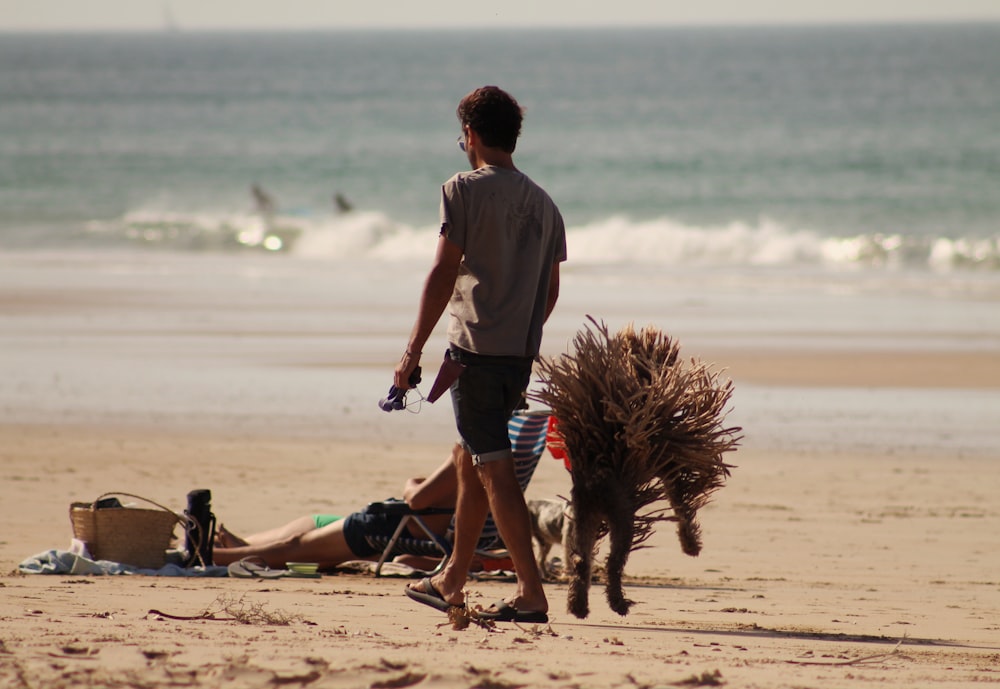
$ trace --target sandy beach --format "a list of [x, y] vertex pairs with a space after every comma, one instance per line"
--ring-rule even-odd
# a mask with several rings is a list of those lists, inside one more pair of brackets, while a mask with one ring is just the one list
[[[667, 687], [945, 687], [1000, 683], [1000, 475], [999, 470], [1000, 357], [996, 352], [996, 295], [902, 303], [890, 328], [847, 303], [818, 294], [791, 309], [761, 298], [758, 313], [748, 313], [739, 290], [677, 290], [679, 282], [630, 300], [631, 289], [570, 272], [545, 342], [550, 355], [562, 351], [589, 312], [610, 322], [670, 323], [690, 354], [726, 367], [737, 388], [732, 416], [747, 432], [730, 481], [701, 514], [705, 548], [700, 558], [685, 557], [668, 525], [629, 560], [626, 594], [637, 602], [627, 618], [610, 612], [595, 581], [587, 620], [565, 612], [566, 584], [548, 583], [551, 624], [454, 630], [443, 616], [402, 596], [404, 580], [343, 573], [313, 580], [34, 575], [17, 573], [18, 563], [38, 552], [70, 545], [69, 505], [114, 490], [134, 492], [182, 510], [189, 489], [211, 488], [215, 515], [233, 531], [248, 533], [312, 512], [350, 512], [373, 500], [399, 494], [404, 479], [440, 462], [454, 434], [447, 405], [424, 406], [420, 414], [385, 415], [375, 407], [408, 328], [420, 266], [399, 271], [397, 290], [350, 291], [366, 267], [147, 258], [95, 259], [10, 256], [0, 257], [0, 467], [0, 570], [0, 685], [14, 687]], [[528, 491], [529, 497], [567, 495], [571, 480], [561, 464], [545, 456]], [[470, 581], [469, 601], [487, 606], [511, 589], [504, 580]], [[247, 610], [263, 610], [271, 623], [239, 621]]]

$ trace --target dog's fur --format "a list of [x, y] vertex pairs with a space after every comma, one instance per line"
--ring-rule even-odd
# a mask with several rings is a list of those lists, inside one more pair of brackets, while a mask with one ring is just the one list
[[605, 593], [610, 609], [623, 616], [634, 603], [625, 597], [621, 581], [630, 552], [642, 546], [660, 521], [675, 521], [681, 548], [688, 555], [697, 555], [702, 548], [696, 512], [725, 481], [730, 467], [722, 461], [723, 454], [737, 448], [741, 428], [722, 426], [732, 386], [698, 360], [680, 360], [678, 342], [651, 326], [637, 333], [631, 325], [612, 336], [605, 325], [590, 318], [597, 330], [583, 329], [574, 340], [574, 353], [539, 363], [544, 388], [533, 398], [550, 408], [558, 423], [555, 442], [572, 458], [574, 532], [567, 542], [566, 561], [569, 578], [568, 611], [582, 619], [589, 614], [589, 590], [598, 542], [607, 536], [609, 546], [605, 569]]
[[563, 549], [563, 569], [565, 573], [569, 556], [569, 545], [574, 536], [574, 523], [571, 505], [564, 499], [528, 499], [528, 506], [537, 563], [543, 578], [549, 581], [558, 578], [548, 561], [548, 555], [553, 545], [560, 545]]

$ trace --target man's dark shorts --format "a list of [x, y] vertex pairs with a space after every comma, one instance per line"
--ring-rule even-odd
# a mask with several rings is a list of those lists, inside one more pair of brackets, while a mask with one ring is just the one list
[[511, 447], [508, 432], [508, 422], [514, 411], [525, 406], [524, 393], [530, 381], [533, 357], [490, 356], [474, 354], [452, 346], [448, 355], [467, 367], [451, 387], [452, 399], [456, 422], [462, 443], [472, 456], [475, 464], [479, 465], [511, 457]]
[[381, 513], [369, 514], [367, 508], [359, 512], [352, 513], [344, 519], [343, 532], [347, 544], [352, 553], [359, 558], [380, 554], [382, 549], [373, 548], [367, 540], [367, 536], [374, 536], [383, 537], [387, 540], [392, 537], [402, 519], [402, 515]]

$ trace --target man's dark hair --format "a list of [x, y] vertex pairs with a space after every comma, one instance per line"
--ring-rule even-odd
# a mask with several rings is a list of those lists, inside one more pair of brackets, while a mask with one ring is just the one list
[[464, 97], [459, 104], [456, 114], [463, 126], [467, 126], [476, 132], [486, 146], [498, 148], [508, 153], [513, 153], [520, 133], [523, 115], [522, 109], [514, 98], [497, 86], [484, 86], [473, 91]]

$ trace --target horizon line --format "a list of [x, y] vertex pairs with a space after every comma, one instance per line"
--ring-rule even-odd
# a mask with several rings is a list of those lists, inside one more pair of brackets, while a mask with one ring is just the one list
[[651, 23], [515, 24], [506, 24], [489, 26], [456, 24], [407, 26], [346, 25], [308, 26], [185, 26], [179, 22], [168, 25], [121, 27], [66, 27], [0, 28], [0, 35], [40, 34], [148, 34], [269, 33], [323, 33], [360, 31], [405, 33], [467, 31], [482, 33], [517, 30], [524, 31], [563, 30], [572, 31], [694, 29], [751, 29], [901, 27], [995, 25], [1000, 24], [1000, 17], [978, 18], [964, 18], [848, 19], [799, 20], [674, 22]]

